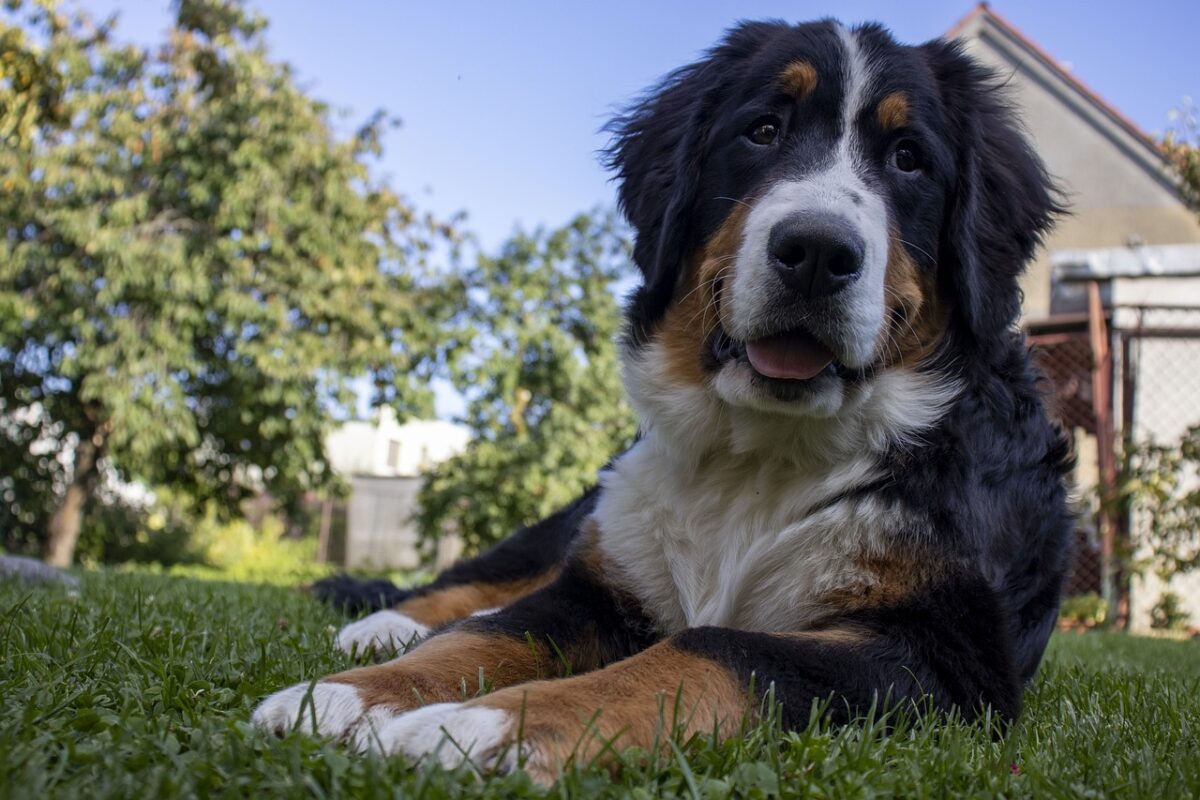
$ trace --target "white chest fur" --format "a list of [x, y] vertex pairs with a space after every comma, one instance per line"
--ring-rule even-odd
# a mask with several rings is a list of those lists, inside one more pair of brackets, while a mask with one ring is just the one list
[[619, 586], [635, 594], [652, 617], [667, 632], [698, 625], [717, 625], [749, 630], [779, 631], [800, 629], [820, 612], [814, 600], [829, 590], [865, 580], [854, 557], [884, 548], [883, 540], [898, 520], [875, 499], [835, 499], [845, 491], [871, 480], [879, 462], [868, 453], [816, 474], [751, 454], [709, 459], [691, 469], [680, 466], [652, 435], [639, 443], [602, 476], [603, 492], [594, 516], [600, 527], [600, 546]]

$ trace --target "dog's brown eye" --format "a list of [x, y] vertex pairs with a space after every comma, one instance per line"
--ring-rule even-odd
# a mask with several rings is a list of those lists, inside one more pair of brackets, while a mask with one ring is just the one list
[[778, 121], [773, 118], [762, 118], [755, 121], [748, 131], [747, 136], [754, 143], [758, 145], [768, 145], [774, 142], [778, 136], [779, 132], [779, 128]]
[[922, 165], [919, 148], [913, 142], [907, 141], [901, 141], [893, 152], [892, 161], [896, 168], [903, 172], [913, 172], [921, 168]]

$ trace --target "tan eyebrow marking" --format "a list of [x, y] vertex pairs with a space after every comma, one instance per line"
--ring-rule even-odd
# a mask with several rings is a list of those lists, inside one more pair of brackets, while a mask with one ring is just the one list
[[903, 92], [895, 92], [885, 97], [879, 104], [876, 110], [878, 123], [886, 130], [893, 130], [903, 127], [908, 123], [909, 113], [909, 101], [907, 95]]
[[779, 83], [785, 92], [794, 96], [798, 99], [802, 99], [810, 94], [817, 87], [818, 75], [816, 70], [809, 62], [802, 60], [795, 60], [783, 69], [778, 78]]

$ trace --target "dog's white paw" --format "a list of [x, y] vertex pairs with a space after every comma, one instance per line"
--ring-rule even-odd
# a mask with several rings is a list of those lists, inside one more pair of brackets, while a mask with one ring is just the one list
[[397, 611], [383, 610], [372, 614], [342, 628], [336, 636], [335, 643], [338, 648], [351, 655], [375, 651], [386, 653], [402, 651], [429, 633], [430, 628]]
[[364, 705], [356, 688], [345, 684], [322, 682], [313, 685], [306, 683], [298, 684], [270, 695], [254, 711], [251, 720], [257, 727], [282, 736], [295, 730], [341, 738], [347, 736], [364, 715]]
[[370, 750], [384, 754], [400, 754], [415, 760], [430, 757], [449, 769], [466, 762], [481, 771], [508, 771], [516, 767], [518, 760], [517, 746], [514, 740], [514, 720], [509, 712], [498, 709], [459, 703], [438, 703], [386, 719], [382, 714], [360, 726], [355, 735], [355, 743], [359, 750]]

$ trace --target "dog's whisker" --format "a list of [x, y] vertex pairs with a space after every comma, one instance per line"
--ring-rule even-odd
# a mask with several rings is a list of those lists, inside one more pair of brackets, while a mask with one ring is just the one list
[[725, 196], [718, 196], [713, 198], [716, 200], [723, 200], [735, 203], [746, 207], [747, 208], [753, 208], [752, 205], [742, 200], [736, 198]]
[[[705, 279], [687, 294], [683, 298], [692, 296], [699, 290], [704, 288], [715, 289], [717, 283], [723, 278], [728, 270], [732, 269], [732, 265], [723, 266], [714, 272], [712, 277]], [[716, 294], [714, 290], [706, 305], [685, 321], [684, 325], [689, 326], [696, 321], [696, 317], [701, 317], [701, 326], [707, 330], [707, 316], [708, 308], [716, 305]]]
[[[913, 327], [912, 322], [907, 313], [899, 315], [901, 323], [906, 326], [914, 341], [920, 342], [921, 338], [917, 330]], [[885, 284], [885, 296], [890, 296], [897, 301], [902, 307], [904, 298], [895, 290]]]
[[897, 237], [897, 241], [904, 245], [912, 248], [926, 257], [929, 261], [930, 265], [936, 264], [936, 259], [929, 253], [915, 244], [901, 238]]
[[[702, 329], [707, 330], [708, 326], [707, 314], [709, 310], [718, 307], [718, 299], [714, 290], [706, 304], [684, 324], [689, 327], [694, 323], [697, 317], [700, 317], [700, 324]], [[732, 264], [717, 270], [712, 277], [701, 284], [700, 288], [707, 285], [711, 289], [715, 289], [716, 284], [724, 277], [725, 273], [732, 269]], [[688, 296], [694, 293], [695, 289], [693, 292], [689, 292]]]

